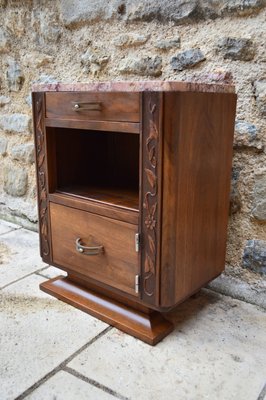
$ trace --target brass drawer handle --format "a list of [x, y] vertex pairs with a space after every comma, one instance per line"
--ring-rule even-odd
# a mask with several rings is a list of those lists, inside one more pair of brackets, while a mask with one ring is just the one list
[[72, 102], [72, 110], [77, 111], [75, 112], [87, 110], [88, 111], [101, 111], [102, 107], [102, 106], [101, 102]]
[[76, 242], [76, 250], [80, 253], [86, 255], [96, 255], [100, 254], [104, 252], [104, 248], [102, 245], [96, 246], [86, 246], [82, 244], [82, 240], [81, 238], [77, 238], [75, 244]]

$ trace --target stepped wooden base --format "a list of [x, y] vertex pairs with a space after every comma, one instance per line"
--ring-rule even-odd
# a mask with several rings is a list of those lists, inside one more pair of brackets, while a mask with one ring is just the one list
[[99, 319], [151, 345], [155, 345], [173, 330], [173, 324], [165, 319], [159, 312], [147, 310], [147, 313], [136, 310], [104, 295], [91, 290], [71, 281], [68, 277], [63, 277], [59, 276], [41, 284], [40, 289], [49, 294], [76, 307], [81, 310], [86, 312]]

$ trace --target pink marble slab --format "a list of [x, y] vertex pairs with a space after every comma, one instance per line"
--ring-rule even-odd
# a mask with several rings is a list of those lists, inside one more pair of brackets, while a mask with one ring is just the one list
[[124, 81], [102, 82], [80, 83], [60, 83], [62, 82], [55, 83], [35, 84], [31, 87], [33, 92], [58, 92], [65, 91], [69, 92], [71, 91], [75, 92], [79, 91], [84, 92], [84, 91], [107, 92], [113, 91], [118, 92], [123, 92], [158, 91], [185, 91], [208, 92], [235, 93], [235, 86], [230, 81], [230, 79], [226, 79], [218, 74], [212, 74], [210, 80], [210, 74], [203, 81], [202, 76], [200, 83], [197, 78], [189, 82], [183, 81], [184, 82], [170, 81]]

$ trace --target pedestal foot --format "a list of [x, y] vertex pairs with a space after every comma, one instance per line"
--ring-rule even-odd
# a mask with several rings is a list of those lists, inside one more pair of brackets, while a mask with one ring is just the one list
[[165, 319], [159, 312], [153, 311], [146, 313], [134, 309], [104, 295], [91, 290], [71, 281], [69, 278], [61, 276], [40, 284], [40, 289], [49, 294], [76, 307], [77, 308], [88, 313], [97, 318], [133, 336], [151, 345], [155, 345], [173, 330], [173, 324]]

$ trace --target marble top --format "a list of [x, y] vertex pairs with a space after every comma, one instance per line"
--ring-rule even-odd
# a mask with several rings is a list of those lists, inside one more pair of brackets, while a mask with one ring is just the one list
[[195, 79], [188, 82], [184, 81], [180, 82], [176, 81], [125, 81], [100, 82], [78, 83], [47, 83], [39, 84], [37, 83], [32, 86], [32, 92], [65, 92], [63, 91], [72, 92], [84, 91], [107, 92], [130, 92], [153, 91], [185, 91], [208, 92], [233, 93], [235, 92], [235, 87], [225, 75], [213, 74], [207, 76], [206, 79], [199, 81]]

